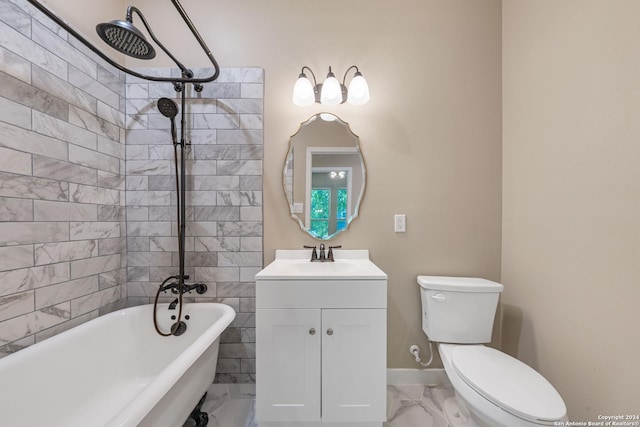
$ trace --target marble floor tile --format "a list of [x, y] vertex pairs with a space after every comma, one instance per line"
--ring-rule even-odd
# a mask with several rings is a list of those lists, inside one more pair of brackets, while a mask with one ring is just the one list
[[255, 400], [249, 399], [234, 399], [230, 400], [217, 410], [210, 414], [208, 427], [259, 427], [258, 423], [255, 420], [254, 414], [255, 414], [254, 408]]
[[395, 402], [388, 416], [388, 420], [383, 426], [388, 427], [433, 427], [437, 425], [439, 427], [448, 425], [438, 422], [436, 425], [436, 420], [441, 421], [441, 417], [435, 418], [430, 412], [425, 402], [419, 401], [395, 401]]
[[[442, 411], [443, 404], [446, 399], [453, 396], [453, 391], [450, 386], [428, 386], [420, 384], [408, 384], [404, 385], [390, 385], [387, 389], [387, 408], [388, 420], [384, 423], [384, 427], [450, 427]], [[210, 388], [202, 410], [209, 414], [209, 422], [208, 427], [260, 427], [255, 418], [255, 384], [214, 384]], [[188, 421], [183, 427], [192, 427]]]
[[388, 420], [383, 427], [449, 427], [442, 409], [442, 405], [445, 399], [454, 395], [451, 389], [444, 386], [439, 386], [433, 387], [417, 384], [409, 384], [405, 385], [389, 385], [387, 391], [389, 405], [388, 408]]

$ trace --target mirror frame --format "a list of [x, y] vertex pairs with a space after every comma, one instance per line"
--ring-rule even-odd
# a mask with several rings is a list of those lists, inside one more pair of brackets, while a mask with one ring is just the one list
[[[366, 191], [367, 183], [366, 163], [362, 152], [359, 135], [355, 134], [348, 123], [335, 114], [326, 112], [320, 112], [313, 115], [305, 121], [301, 122], [296, 132], [289, 138], [288, 149], [284, 159], [282, 171], [282, 186], [285, 198], [288, 204], [287, 208], [291, 219], [295, 221], [304, 232], [314, 239], [324, 241], [333, 239], [349, 229], [352, 221], [359, 217], [360, 207]], [[299, 214], [293, 213], [293, 200], [289, 199], [287, 188], [287, 169], [294, 146], [294, 137], [300, 133], [305, 126], [317, 120], [324, 120], [321, 115], [329, 115], [335, 117], [335, 120], [346, 127], [345, 128], [354, 139], [355, 143], [353, 149], [346, 147], [323, 147], [317, 152], [323, 152], [333, 154], [339, 154], [340, 152], [352, 154], [359, 153], [362, 166], [362, 185], [359, 197], [353, 206], [353, 213], [347, 219], [345, 228], [337, 231], [325, 238], [319, 237], [311, 233], [304, 220]], [[312, 173], [312, 169], [306, 171], [307, 178], [305, 185], [305, 204], [309, 207], [310, 191], [311, 182], [308, 178]], [[305, 209], [304, 219], [310, 215], [309, 209]], [[308, 163], [309, 153], [304, 153]]]

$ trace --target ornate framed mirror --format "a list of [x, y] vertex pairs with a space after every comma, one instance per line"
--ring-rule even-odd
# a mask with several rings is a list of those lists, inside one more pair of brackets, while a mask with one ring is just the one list
[[358, 215], [366, 184], [366, 169], [359, 142], [359, 137], [352, 132], [348, 123], [329, 113], [321, 113], [313, 116], [301, 124], [298, 130], [290, 139], [288, 152], [283, 166], [283, 185], [289, 207], [290, 217], [298, 223], [301, 229], [316, 239], [325, 240], [331, 239], [348, 229], [349, 225]]

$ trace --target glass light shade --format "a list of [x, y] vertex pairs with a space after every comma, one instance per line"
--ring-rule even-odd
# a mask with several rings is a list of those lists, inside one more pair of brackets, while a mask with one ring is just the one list
[[339, 105], [342, 101], [342, 92], [340, 84], [338, 80], [330, 73], [323, 83], [321, 93], [321, 103], [327, 105]]
[[362, 74], [358, 72], [351, 81], [349, 85], [347, 101], [353, 105], [363, 105], [367, 103], [370, 99], [369, 90], [368, 85]]
[[335, 115], [328, 113], [320, 113], [319, 115], [322, 120], [329, 122], [336, 121], [337, 117]]
[[300, 106], [307, 106], [312, 105], [315, 101], [315, 96], [313, 86], [309, 79], [303, 74], [297, 79], [297, 80], [294, 86], [293, 93], [293, 104]]

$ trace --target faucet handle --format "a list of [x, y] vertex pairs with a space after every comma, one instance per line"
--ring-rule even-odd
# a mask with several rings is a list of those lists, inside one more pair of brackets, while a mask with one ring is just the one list
[[336, 245], [338, 246], [329, 246], [329, 250], [328, 252], [327, 259], [332, 262], [334, 261], [333, 249], [337, 249], [343, 247], [340, 245]]
[[310, 246], [304, 245], [303, 248], [310, 249], [312, 249], [311, 260], [312, 262], [318, 260], [318, 255], [316, 250], [316, 246]]

